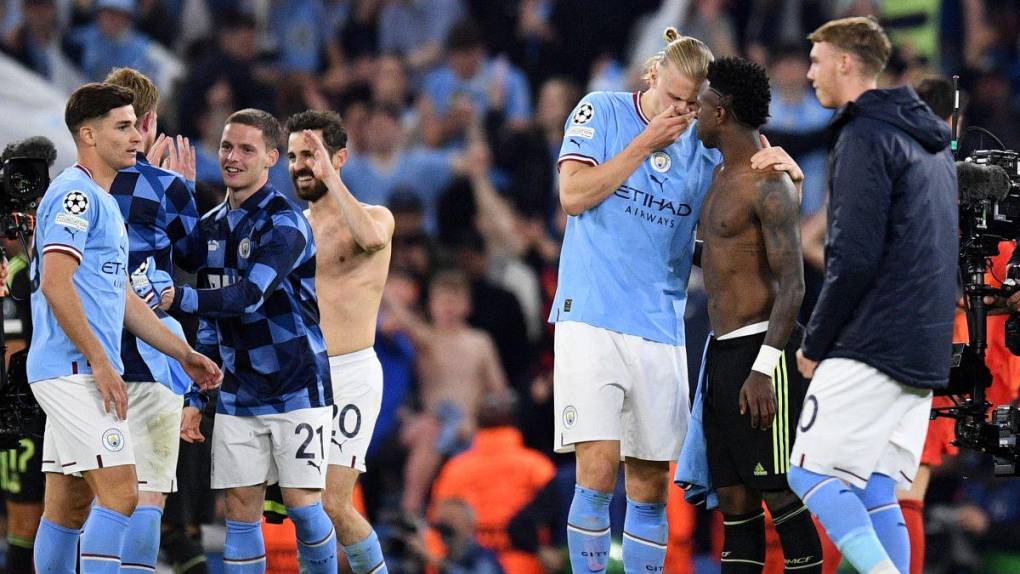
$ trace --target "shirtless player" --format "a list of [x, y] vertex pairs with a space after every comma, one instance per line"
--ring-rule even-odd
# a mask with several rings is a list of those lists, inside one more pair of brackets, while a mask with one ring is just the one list
[[[704, 242], [701, 261], [709, 303], [709, 316], [713, 334], [706, 356], [703, 419], [710, 474], [724, 517], [723, 574], [761, 572], [765, 559], [763, 498], [771, 514], [783, 546], [786, 567], [806, 573], [821, 572], [821, 547], [810, 514], [786, 483], [790, 449], [807, 385], [793, 366], [804, 330], [795, 323], [804, 291], [802, 254], [799, 233], [799, 193], [787, 172], [754, 170], [750, 158], [768, 143], [758, 132], [768, 117], [770, 96], [768, 79], [763, 68], [740, 58], [722, 58], [709, 65], [708, 82], [700, 89], [697, 134], [706, 147], [720, 149], [723, 158], [702, 208], [699, 233]], [[804, 179], [799, 169], [792, 169], [793, 177]]]
[[352, 493], [359, 474], [365, 471], [365, 458], [380, 409], [383, 389], [382, 368], [373, 348], [378, 311], [388, 272], [394, 223], [392, 214], [384, 207], [361, 204], [341, 181], [340, 171], [347, 159], [346, 136], [339, 115], [332, 112], [305, 111], [287, 120], [289, 170], [299, 196], [309, 202], [308, 217], [318, 249], [316, 257], [316, 289], [318, 294], [321, 326], [327, 344], [334, 395], [334, 417], [324, 503], [355, 574], [381, 574], [387, 571], [378, 539], [370, 524], [352, 507]]

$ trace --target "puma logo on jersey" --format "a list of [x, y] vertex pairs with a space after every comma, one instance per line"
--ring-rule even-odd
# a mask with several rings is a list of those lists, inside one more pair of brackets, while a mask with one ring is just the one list
[[312, 460], [308, 460], [306, 461], [307, 465], [311, 466], [317, 469], [320, 473], [321, 475], [321, 466], [313, 461]]

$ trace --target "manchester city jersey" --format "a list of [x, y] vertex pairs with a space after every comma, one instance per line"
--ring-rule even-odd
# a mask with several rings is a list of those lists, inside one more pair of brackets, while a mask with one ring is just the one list
[[102, 345], [113, 367], [119, 372], [123, 372], [120, 350], [125, 308], [128, 255], [128, 238], [124, 222], [115, 199], [95, 182], [85, 168], [76, 165], [65, 170], [51, 183], [38, 208], [31, 266], [32, 287], [31, 308], [34, 330], [27, 364], [28, 378], [31, 382], [75, 374], [91, 373], [91, 367], [58, 323], [40, 287], [43, 273], [42, 257], [49, 253], [61, 253], [77, 260], [80, 266], [73, 276], [73, 285], [82, 304], [89, 326]]
[[[579, 215], [569, 216], [562, 248], [557, 291], [549, 321], [576, 321], [657, 342], [684, 345], [683, 319], [697, 223], [702, 203], [721, 157], [718, 151], [706, 149], [697, 138], [693, 125], [673, 145], [653, 152], [611, 196]], [[618, 155], [650, 122], [640, 106], [640, 93], [593, 92], [581, 100], [567, 120], [559, 161], [573, 160], [598, 165]]]

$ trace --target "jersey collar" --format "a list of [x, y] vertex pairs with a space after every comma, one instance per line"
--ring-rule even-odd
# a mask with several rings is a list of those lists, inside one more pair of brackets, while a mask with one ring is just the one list
[[650, 121], [643, 111], [641, 104], [641, 96], [644, 92], [639, 91], [633, 93], [632, 97], [635, 110], [638, 116], [645, 125], [649, 124], [649, 120]]
[[74, 166], [75, 167], [79, 169], [83, 172], [93, 181], [95, 181], [95, 179], [91, 171], [80, 163], [75, 163]]

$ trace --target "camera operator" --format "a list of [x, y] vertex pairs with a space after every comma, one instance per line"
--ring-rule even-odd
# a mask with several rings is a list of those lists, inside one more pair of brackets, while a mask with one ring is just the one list
[[835, 138], [830, 154], [830, 184], [825, 282], [797, 360], [802, 374], [812, 377], [791, 458], [789, 484], [817, 516], [839, 548], [858, 571], [883, 574], [909, 571], [909, 541], [895, 493], [896, 483], [908, 485], [916, 475], [926, 432], [933, 388], [943, 388], [948, 380], [958, 249], [957, 181], [949, 145], [950, 129], [925, 106], [910, 87], [878, 90], [877, 79], [892, 52], [889, 40], [876, 21], [865, 18], [848, 18], [827, 23], [813, 33], [810, 76], [822, 105], [841, 109], [832, 122]]
[[[6, 456], [7, 464], [3, 466], [3, 475], [0, 479], [0, 488], [3, 492], [7, 515], [7, 574], [32, 574], [34, 540], [43, 511], [44, 477], [41, 470], [42, 452], [42, 437], [46, 419], [41, 412], [30, 420], [21, 437], [0, 455]], [[4, 247], [10, 259], [5, 283], [17, 318], [21, 324], [21, 331], [15, 336], [26, 344], [31, 340], [32, 328], [29, 301], [31, 283], [29, 278], [27, 255], [18, 241], [4, 241]]]

